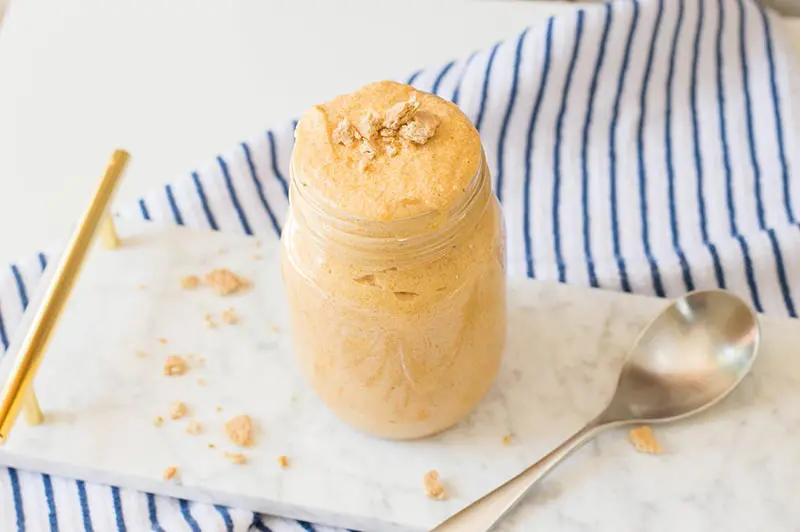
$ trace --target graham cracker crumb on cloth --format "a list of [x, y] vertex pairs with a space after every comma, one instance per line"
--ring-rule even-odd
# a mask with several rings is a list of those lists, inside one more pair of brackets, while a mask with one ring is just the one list
[[205, 328], [216, 328], [217, 326], [211, 314], [210, 313], [206, 313], [204, 317], [204, 324]]
[[164, 420], [165, 419], [161, 416], [157, 416], [154, 420], [154, 425], [157, 427], [161, 426], [163, 424]]
[[439, 473], [435, 470], [431, 470], [424, 475], [423, 482], [424, 491], [426, 496], [432, 499], [439, 500], [443, 500], [446, 494], [445, 489], [439, 478]]
[[645, 425], [631, 430], [628, 435], [628, 440], [638, 452], [649, 454], [660, 454], [662, 450], [656, 439], [654, 434], [650, 426]]
[[196, 435], [202, 433], [202, 425], [195, 420], [190, 420], [186, 428], [186, 432], [192, 435]]
[[165, 361], [163, 370], [165, 376], [174, 376], [181, 375], [185, 373], [187, 369], [187, 363], [181, 356], [177, 355], [169, 355]]
[[166, 344], [167, 343], [167, 339], [163, 337], [159, 337], [161, 338], [158, 338], [158, 342], [162, 344]]
[[509, 433], [504, 436], [502, 441], [503, 445], [510, 445], [510, 444], [512, 441], [513, 437], [511, 433]]
[[248, 447], [253, 444], [253, 435], [252, 437], [253, 426], [251, 418], [246, 415], [239, 415], [226, 422], [225, 427], [226, 434], [231, 442], [239, 446]]
[[284, 455], [280, 455], [277, 459], [277, 461], [280, 467], [285, 469], [289, 467], [289, 461], [288, 457]]
[[227, 268], [217, 268], [206, 274], [204, 278], [204, 282], [212, 287], [213, 290], [219, 295], [229, 295], [240, 291], [250, 286], [249, 281], [237, 275]]
[[170, 480], [176, 477], [178, 470], [175, 466], [171, 466], [167, 468], [166, 469], [163, 474], [163, 479], [166, 480]]

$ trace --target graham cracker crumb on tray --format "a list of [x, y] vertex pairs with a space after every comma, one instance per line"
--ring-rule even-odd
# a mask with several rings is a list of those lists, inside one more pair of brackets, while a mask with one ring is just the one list
[[166, 480], [170, 480], [176, 477], [178, 470], [176, 467], [173, 466], [167, 467], [163, 473], [163, 478], [166, 482]]
[[239, 453], [235, 453], [225, 452], [224, 457], [233, 463], [238, 464], [245, 464], [247, 460], [246, 454]]
[[239, 317], [234, 307], [231, 307], [222, 312], [221, 318], [223, 322], [230, 325], [238, 323]]
[[628, 435], [628, 440], [638, 452], [649, 454], [660, 454], [662, 450], [656, 439], [654, 434], [650, 426], [645, 425], [631, 430]]
[[186, 428], [186, 432], [189, 434], [194, 435], [200, 434], [202, 431], [202, 427], [200, 423], [195, 420], [190, 420]]
[[177, 355], [169, 355], [165, 361], [163, 371], [165, 376], [174, 376], [181, 375], [185, 373], [187, 369], [187, 363], [181, 356]]
[[219, 295], [230, 295], [245, 289], [251, 285], [249, 281], [237, 275], [227, 268], [219, 268], [213, 270], [205, 275], [204, 282], [212, 287], [213, 290]]
[[423, 486], [425, 494], [428, 497], [435, 500], [442, 500], [446, 497], [445, 489], [439, 478], [439, 473], [435, 470], [431, 470], [424, 475], [423, 482]]
[[189, 275], [181, 278], [181, 284], [182, 288], [187, 289], [193, 289], [198, 287], [200, 283], [200, 279], [195, 275]]
[[175, 420], [180, 419], [186, 415], [187, 411], [186, 405], [183, 402], [177, 401], [170, 406], [170, 419]]
[[239, 415], [226, 422], [225, 427], [225, 431], [227, 436], [231, 442], [239, 446], [248, 447], [253, 444], [253, 438], [252, 434], [253, 430], [253, 426], [251, 418], [246, 415]]

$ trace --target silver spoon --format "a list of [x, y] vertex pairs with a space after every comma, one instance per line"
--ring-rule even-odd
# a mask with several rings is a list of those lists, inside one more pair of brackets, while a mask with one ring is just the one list
[[727, 291], [709, 290], [689, 293], [673, 302], [645, 328], [634, 345], [622, 369], [614, 395], [604, 411], [561, 445], [518, 475], [437, 526], [432, 532], [481, 532], [491, 530], [541, 480], [564, 459], [606, 429], [634, 424], [674, 421], [699, 412], [715, 404], [731, 392], [749, 372], [757, 353], [760, 337], [760, 331], [756, 314], [745, 302]]

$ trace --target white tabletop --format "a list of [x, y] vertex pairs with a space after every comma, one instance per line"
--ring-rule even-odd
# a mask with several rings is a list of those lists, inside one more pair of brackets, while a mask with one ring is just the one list
[[[105, 0], [13, 0], [0, 25], [0, 265], [18, 259], [56, 240], [66, 237], [88, 201], [112, 150], [119, 146], [133, 153], [132, 164], [116, 201], [130, 201], [149, 188], [192, 169], [197, 164], [278, 122], [298, 116], [306, 107], [374, 79], [391, 78], [468, 53], [514, 33], [539, 18], [561, 10], [574, 9], [575, 4], [561, 2], [437, 0], [433, 9], [429, 0], [394, 2], [345, 1], [325, 2], [266, 0], [190, 0], [109, 2]], [[790, 27], [800, 50], [800, 22], [792, 21]], [[386, 38], [410, 33], [414, 39]], [[364, 42], [381, 42], [380, 46], [363, 46]]]

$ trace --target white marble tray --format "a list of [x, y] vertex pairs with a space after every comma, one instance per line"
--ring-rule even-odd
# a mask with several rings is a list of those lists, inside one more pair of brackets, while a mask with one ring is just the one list
[[[47, 419], [43, 426], [29, 427], [21, 420], [0, 453], [1, 464], [362, 530], [427, 530], [536, 459], [598, 412], [608, 397], [624, 353], [642, 327], [665, 303], [654, 299], [524, 280], [510, 282], [510, 347], [496, 386], [474, 415], [458, 427], [435, 438], [409, 443], [378, 441], [352, 431], [333, 418], [305, 386], [292, 361], [275, 245], [258, 247], [254, 239], [136, 222], [119, 222], [124, 248], [112, 251], [93, 249], [35, 383]], [[695, 531], [794, 530], [800, 523], [800, 506], [794, 501], [800, 489], [800, 366], [800, 322], [763, 319], [763, 349], [752, 376], [724, 403], [698, 419], [656, 430], [666, 453], [658, 457], [634, 453], [622, 432], [608, 433], [573, 457], [542, 486], [501, 529], [560, 531], [602, 530]], [[223, 299], [205, 289], [189, 292], [180, 288], [180, 277], [218, 267], [228, 267], [255, 281], [253, 290]], [[224, 458], [223, 420], [238, 413], [249, 413], [258, 423], [257, 441], [247, 465], [233, 465]], [[152, 426], [173, 400], [183, 400], [206, 431], [197, 437], [185, 434], [185, 420]], [[442, 503], [422, 495], [421, 478], [430, 468], [439, 470], [451, 497]], [[171, 353], [196, 355], [189, 373], [168, 379], [161, 374], [164, 357]], [[205, 312], [218, 313], [234, 305], [243, 321], [209, 330], [202, 325]], [[181, 468], [178, 482], [162, 482], [162, 471], [171, 464]], [[5, 381], [13, 356], [3, 357], [0, 376]], [[275, 457], [289, 455], [292, 467], [281, 471]], [[501, 442], [508, 431], [516, 435], [510, 447]]]

